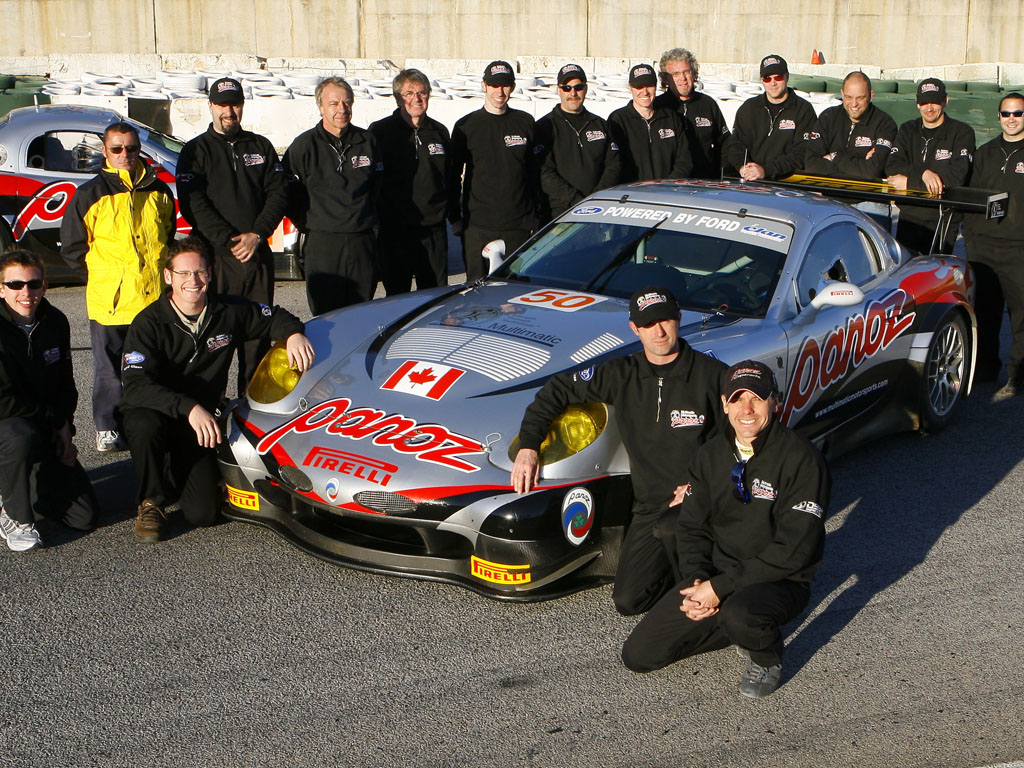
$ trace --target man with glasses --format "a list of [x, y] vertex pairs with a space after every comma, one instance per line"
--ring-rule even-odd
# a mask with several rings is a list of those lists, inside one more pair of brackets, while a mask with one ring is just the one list
[[61, 255], [71, 266], [80, 267], [83, 261], [87, 269], [86, 301], [93, 357], [93, 415], [96, 431], [96, 450], [102, 452], [126, 450], [120, 434], [115, 411], [121, 396], [120, 364], [125, 334], [137, 313], [160, 296], [160, 270], [176, 226], [175, 202], [170, 189], [140, 157], [141, 145], [137, 131], [131, 123], [115, 122], [106, 128], [103, 138], [104, 167], [95, 177], [78, 188], [61, 223]]
[[377, 244], [384, 287], [388, 296], [411, 290], [413, 278], [419, 290], [448, 284], [447, 256], [448, 244], [445, 220], [447, 212], [450, 153], [450, 134], [445, 126], [427, 115], [431, 87], [429, 78], [416, 68], [399, 71], [393, 81], [393, 93], [398, 106], [393, 114], [370, 125], [369, 130], [376, 140], [384, 165], [378, 212], [380, 223]]
[[73, 376], [69, 324], [66, 316], [44, 298], [47, 287], [42, 259], [27, 250], [11, 250], [0, 256], [0, 438], [0, 534], [11, 551], [25, 552], [42, 546], [42, 540], [34, 522], [40, 515], [58, 518], [73, 529], [90, 530], [98, 507], [88, 476], [77, 458], [77, 450], [72, 441], [78, 395]]
[[825, 538], [824, 519], [830, 498], [831, 480], [827, 465], [815, 446], [776, 420], [778, 394], [772, 370], [759, 361], [747, 360], [731, 366], [722, 379], [721, 406], [728, 420], [721, 430], [698, 450], [689, 467], [689, 489], [680, 507], [677, 523], [678, 564], [682, 580], [649, 611], [628, 637], [621, 653], [624, 664], [636, 673], [656, 670], [687, 657], [733, 645], [748, 663], [740, 681], [740, 694], [754, 699], [769, 695], [780, 684], [783, 644], [780, 627], [800, 615], [808, 603], [813, 576], [822, 559]]
[[352, 123], [354, 96], [350, 83], [339, 77], [329, 77], [318, 84], [314, 94], [322, 121], [295, 139], [285, 154], [284, 165], [292, 180], [292, 219], [307, 234], [304, 248], [307, 298], [311, 313], [316, 315], [373, 298], [378, 278], [375, 228], [378, 223], [378, 204], [383, 166], [376, 140], [370, 132]]
[[686, 132], [687, 145], [692, 158], [692, 178], [721, 179], [723, 146], [729, 135], [728, 125], [716, 101], [697, 89], [699, 74], [699, 64], [694, 54], [683, 48], [673, 48], [663, 54], [659, 63], [659, 71], [663, 87], [667, 89], [655, 99], [654, 106], [679, 113]]
[[[975, 145], [974, 131], [970, 126], [945, 114], [948, 99], [944, 83], [936, 78], [927, 78], [918, 83], [916, 100], [921, 116], [901, 124], [887, 163], [888, 183], [898, 190], [919, 190], [940, 196], [946, 187], [964, 185], [969, 178]], [[934, 235], [939, 222], [939, 210], [901, 204], [896, 238], [906, 246], [922, 253], [931, 253]], [[938, 253], [952, 253], [961, 217], [947, 215], [936, 247]]]
[[587, 89], [587, 75], [579, 65], [572, 63], [563, 66], [557, 73], [557, 84], [560, 103], [537, 122], [537, 141], [542, 157], [540, 177], [546, 220], [562, 213], [593, 192], [615, 185], [619, 181], [620, 163], [618, 147], [611, 139], [607, 122], [586, 109], [584, 105]]
[[613, 358], [599, 365], [554, 376], [545, 383], [525, 413], [519, 433], [521, 447], [515, 459], [510, 481], [517, 493], [527, 493], [539, 483], [542, 475], [540, 448], [553, 421], [572, 403], [601, 402], [614, 406], [617, 425], [629, 459], [634, 496], [632, 518], [621, 547], [613, 593], [616, 609], [625, 616], [646, 612], [676, 581], [669, 552], [655, 528], [664, 525], [665, 509], [685, 491], [685, 469], [698, 447], [713, 434], [717, 423], [719, 380], [724, 364], [691, 348], [679, 335], [680, 310], [673, 295], [661, 286], [650, 286], [637, 291], [630, 299], [629, 325], [643, 348], [633, 355]]
[[1001, 134], [979, 148], [975, 154], [970, 186], [1009, 193], [1008, 211], [1002, 219], [988, 219], [982, 214], [965, 214], [964, 234], [967, 253], [976, 281], [975, 307], [978, 326], [978, 375], [983, 380], [995, 381], [1000, 370], [999, 335], [1004, 306], [1008, 309], [1012, 338], [1007, 368], [1008, 380], [998, 394], [1004, 396], [1017, 395], [1024, 384], [1024, 94], [1012, 92], [1002, 97], [997, 111]]
[[[244, 109], [244, 92], [238, 80], [228, 77], [213, 82], [209, 88], [209, 109], [212, 120], [207, 131], [187, 142], [179, 158], [177, 169], [177, 188], [182, 215], [192, 227], [192, 232], [207, 242], [212, 250], [220, 294], [240, 296], [269, 305], [273, 303], [273, 256], [267, 241], [283, 217], [287, 203], [286, 180], [276, 151], [269, 139], [243, 129], [241, 125]], [[265, 350], [257, 341], [238, 351], [238, 395], [244, 396], [247, 385]]]
[[224, 439], [218, 418], [224, 399], [233, 351], [250, 340], [283, 340], [290, 366], [301, 373], [311, 368], [315, 355], [300, 321], [285, 310], [252, 302], [239, 297], [211, 294], [211, 262], [205, 242], [194, 235], [173, 243], [162, 276], [169, 289], [134, 319], [127, 336], [123, 361], [124, 396], [122, 402], [122, 418], [136, 476], [138, 507], [134, 533], [141, 542], [159, 542], [166, 517], [165, 507], [176, 495], [166, 484], [165, 466], [169, 464], [170, 473], [185, 519], [194, 525], [207, 526], [217, 522], [221, 499], [215, 447]]
[[747, 181], [783, 179], [803, 166], [805, 138], [816, 121], [816, 115], [812, 106], [788, 87], [789, 74], [787, 62], [776, 53], [763, 58], [760, 64], [760, 73], [765, 93], [748, 99], [737, 111], [732, 133], [725, 143], [724, 154], [726, 165], [735, 169], [741, 178]]
[[888, 158], [897, 133], [896, 124], [890, 116], [871, 103], [874, 94], [869, 77], [858, 71], [848, 74], [841, 85], [842, 105], [828, 108], [820, 114], [808, 137], [805, 154], [804, 167], [808, 173], [821, 176], [880, 182], [884, 178]]

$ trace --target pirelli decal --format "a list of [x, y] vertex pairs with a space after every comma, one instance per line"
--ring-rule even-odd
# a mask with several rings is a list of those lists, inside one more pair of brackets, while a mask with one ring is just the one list
[[258, 511], [259, 507], [258, 494], [254, 492], [249, 492], [234, 488], [227, 485], [228, 502], [233, 506], [246, 510]]
[[471, 556], [471, 573], [475, 577], [489, 582], [506, 585], [516, 585], [529, 583], [531, 579], [530, 568], [529, 564], [517, 565], [498, 564]]

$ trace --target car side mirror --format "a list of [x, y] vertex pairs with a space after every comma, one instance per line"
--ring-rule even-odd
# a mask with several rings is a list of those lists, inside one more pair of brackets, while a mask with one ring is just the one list
[[812, 321], [821, 309], [832, 306], [855, 306], [863, 303], [865, 299], [863, 291], [857, 286], [851, 283], [839, 281], [825, 283], [796, 319], [797, 325], [803, 325]]
[[489, 267], [488, 274], [492, 273], [504, 262], [506, 247], [504, 239], [497, 239], [489, 242], [484, 246], [481, 253], [483, 257], [487, 262]]

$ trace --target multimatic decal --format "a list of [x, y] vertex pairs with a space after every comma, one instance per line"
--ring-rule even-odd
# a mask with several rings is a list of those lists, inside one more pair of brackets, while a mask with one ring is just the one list
[[917, 312], [902, 313], [907, 301], [906, 291], [897, 289], [880, 300], [871, 302], [866, 313], [859, 313], [848, 319], [845, 327], [837, 327], [826, 336], [820, 345], [813, 336], [805, 339], [797, 358], [781, 417], [783, 423], [791, 424], [813, 399], [816, 393], [823, 391], [881, 351], [888, 347], [913, 324]]

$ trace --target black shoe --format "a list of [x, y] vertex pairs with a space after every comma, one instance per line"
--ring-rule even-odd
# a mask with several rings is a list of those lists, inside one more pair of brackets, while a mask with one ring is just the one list
[[751, 698], [763, 698], [772, 693], [779, 685], [782, 667], [781, 663], [768, 667], [764, 667], [759, 665], [751, 659], [741, 678], [739, 690], [741, 695]]

